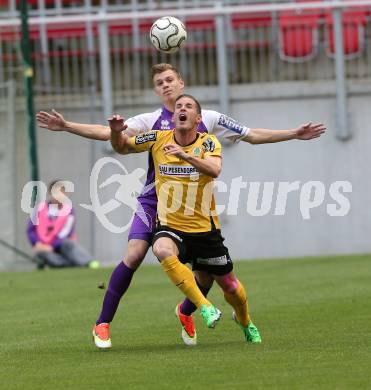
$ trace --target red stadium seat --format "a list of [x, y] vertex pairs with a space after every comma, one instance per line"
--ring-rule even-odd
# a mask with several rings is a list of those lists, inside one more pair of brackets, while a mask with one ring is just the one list
[[233, 28], [248, 28], [267, 27], [271, 26], [272, 20], [272, 12], [258, 12], [260, 13], [241, 14], [233, 15], [231, 20]]
[[[365, 46], [365, 39], [366, 11], [360, 10], [355, 11], [345, 11], [342, 16], [343, 38], [343, 45], [344, 55], [346, 59], [352, 59], [360, 56]], [[335, 44], [332, 12], [326, 15], [327, 50], [327, 54], [331, 57], [334, 57], [335, 53]]]
[[281, 59], [291, 62], [302, 62], [312, 59], [318, 52], [318, 48], [319, 36], [318, 32], [319, 26], [319, 20], [321, 16], [320, 12], [316, 10], [298, 12], [292, 11], [281, 12], [279, 19], [279, 54]]

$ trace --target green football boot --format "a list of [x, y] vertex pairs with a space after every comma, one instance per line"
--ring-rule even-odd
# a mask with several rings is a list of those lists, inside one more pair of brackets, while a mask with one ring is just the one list
[[221, 311], [216, 308], [212, 305], [208, 306], [204, 304], [204, 305], [201, 306], [201, 313], [200, 313], [209, 328], [214, 328], [216, 324], [219, 320], [220, 319], [222, 314]]
[[241, 328], [243, 330], [246, 341], [252, 343], [261, 343], [262, 339], [258, 330], [256, 326], [251, 322], [245, 327], [242, 326], [239, 322], [235, 313], [234, 311], [232, 314], [233, 319]]

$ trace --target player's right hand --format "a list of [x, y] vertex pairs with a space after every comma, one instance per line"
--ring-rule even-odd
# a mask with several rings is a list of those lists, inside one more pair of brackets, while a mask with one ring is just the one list
[[107, 119], [111, 130], [117, 133], [121, 133], [123, 131], [127, 128], [127, 126], [124, 122], [124, 118], [121, 116], [117, 114], [116, 114]]
[[53, 109], [51, 115], [47, 112], [41, 111], [36, 114], [36, 119], [38, 123], [39, 127], [46, 128], [52, 131], [62, 131], [66, 130], [66, 122], [63, 116], [59, 113]]

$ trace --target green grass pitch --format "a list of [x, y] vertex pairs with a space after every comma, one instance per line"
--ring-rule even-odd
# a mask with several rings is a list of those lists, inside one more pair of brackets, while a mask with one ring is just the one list
[[111, 327], [112, 350], [102, 352], [92, 346], [91, 327], [99, 312], [104, 291], [97, 288], [100, 282], [107, 281], [112, 270], [73, 269], [22, 273], [0, 273], [0, 311], [1, 315], [0, 360], [0, 388], [5, 390], [18, 389], [101, 389], [333, 389], [371, 389], [371, 256], [345, 256], [343, 257], [236, 262], [235, 272], [247, 288], [254, 322], [261, 332], [264, 342], [260, 345], [249, 345], [244, 342], [242, 332], [231, 319], [231, 308], [225, 303], [219, 286], [214, 286], [209, 298], [223, 311], [223, 316], [215, 330], [208, 330], [196, 313], [195, 318], [198, 334], [198, 345], [192, 348], [182, 345], [179, 328], [173, 309], [182, 296], [170, 283], [158, 265], [142, 267], [137, 273]]

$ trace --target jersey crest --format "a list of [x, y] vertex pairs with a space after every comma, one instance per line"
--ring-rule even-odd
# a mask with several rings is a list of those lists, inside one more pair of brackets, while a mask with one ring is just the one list
[[201, 148], [197, 146], [198, 147], [195, 147], [192, 151], [193, 155], [196, 157], [200, 157], [202, 152]]
[[203, 143], [202, 145], [205, 149], [206, 152], [213, 152], [215, 149], [215, 143], [211, 138], [207, 138]]

